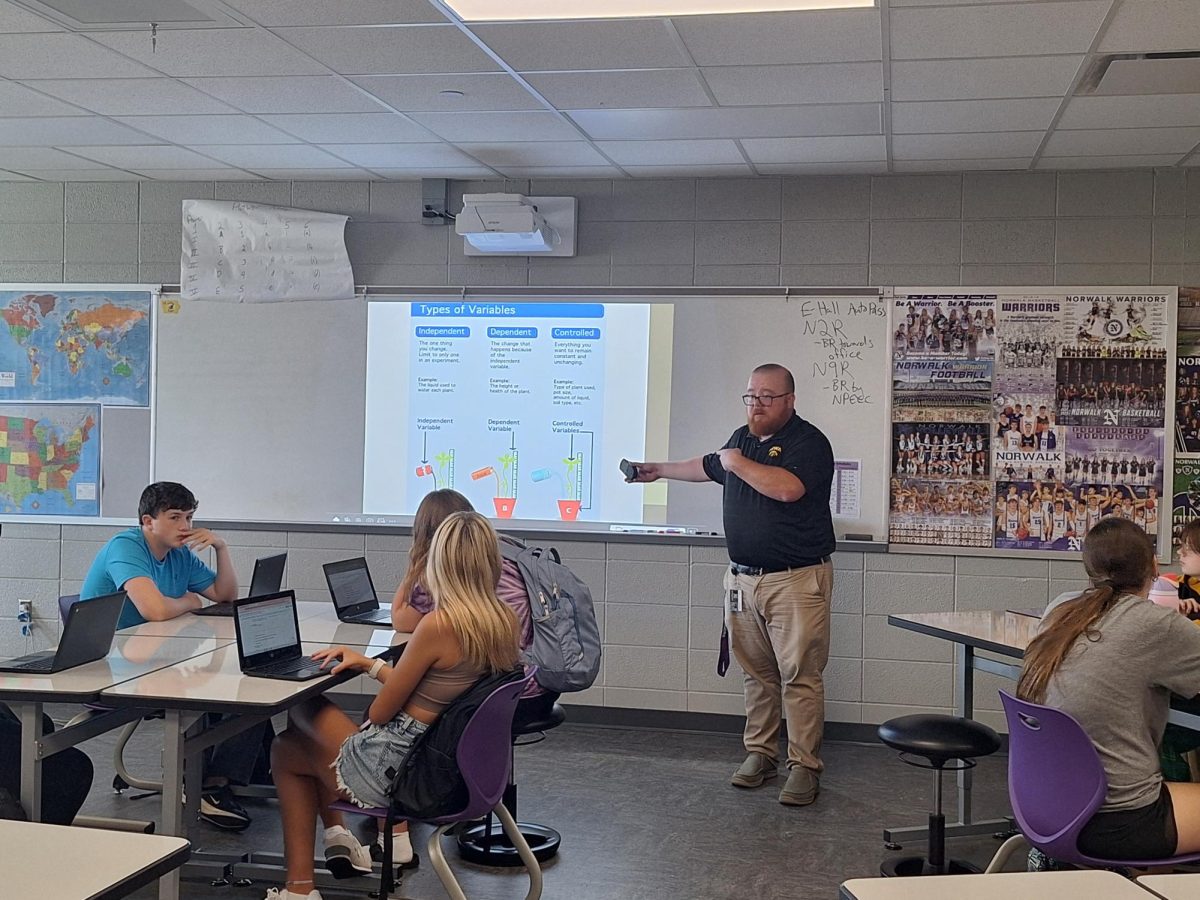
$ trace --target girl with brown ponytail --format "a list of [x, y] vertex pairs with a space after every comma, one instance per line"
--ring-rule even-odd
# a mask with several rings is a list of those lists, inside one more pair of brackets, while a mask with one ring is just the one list
[[1082, 593], [1066, 593], [1053, 600], [1043, 617], [1040, 632], [1027, 648], [1017, 694], [1025, 699], [1061, 709], [1079, 721], [1098, 752], [1108, 780], [1106, 800], [1080, 834], [1079, 850], [1096, 858], [1155, 859], [1200, 851], [1200, 784], [1163, 782], [1158, 750], [1166, 724], [1171, 693], [1189, 697], [1200, 694], [1200, 629], [1179, 613], [1146, 601], [1157, 571], [1153, 548], [1145, 533], [1129, 520], [1106, 516], [1087, 533], [1082, 558], [1092, 586]]

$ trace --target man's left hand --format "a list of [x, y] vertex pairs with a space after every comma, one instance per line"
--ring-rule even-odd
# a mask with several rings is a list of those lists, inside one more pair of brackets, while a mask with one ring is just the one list
[[189, 533], [183, 543], [195, 552], [210, 547], [220, 551], [225, 545], [225, 541], [213, 532], [205, 528], [194, 528]]
[[745, 458], [739, 449], [735, 448], [725, 448], [717, 452], [723, 469], [728, 472], [735, 472]]

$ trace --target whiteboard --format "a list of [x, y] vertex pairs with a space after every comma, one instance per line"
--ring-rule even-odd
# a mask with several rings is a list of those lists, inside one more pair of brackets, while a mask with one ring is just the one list
[[[361, 509], [368, 303], [359, 300], [261, 304], [181, 303], [179, 314], [159, 316], [155, 477], [184, 481], [198, 494], [203, 519], [290, 523], [343, 521]], [[751, 368], [768, 361], [786, 365], [797, 378], [797, 413], [816, 424], [830, 438], [836, 459], [859, 461], [859, 515], [835, 517], [836, 534], [867, 533], [882, 541], [886, 528], [889, 351], [887, 305], [877, 292], [806, 295], [627, 293], [600, 293], [604, 302], [648, 302], [674, 305], [668, 397], [647, 397], [648, 416], [670, 420], [666, 446], [647, 446], [649, 458], [689, 458], [718, 449], [746, 419], [741, 400]], [[714, 531], [721, 530], [721, 495], [714, 485], [671, 482], [662, 521]], [[504, 297], [545, 300], [549, 293], [506, 291]], [[530, 520], [526, 525], [544, 531], [557, 523]], [[585, 523], [562, 523], [564, 529], [577, 530]], [[497, 292], [477, 291], [477, 296], [499, 297]]]

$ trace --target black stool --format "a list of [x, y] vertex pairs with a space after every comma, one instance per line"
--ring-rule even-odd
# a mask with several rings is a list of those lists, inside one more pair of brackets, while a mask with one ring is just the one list
[[[934, 808], [929, 817], [929, 857], [903, 857], [887, 860], [880, 867], [881, 874], [885, 876], [949, 875], [982, 872], [980, 868], [968, 862], [945, 858], [945, 818], [942, 811], [942, 775], [944, 771], [956, 771], [974, 767], [976, 758], [992, 754], [1001, 747], [1000, 738], [994, 730], [980, 723], [960, 717], [921, 714], [896, 718], [879, 725], [878, 736], [883, 743], [901, 752], [900, 757], [906, 764], [935, 770]], [[952, 760], [957, 760], [960, 765], [946, 766]]]
[[[489, 814], [485, 821], [460, 831], [457, 840], [460, 858], [482, 865], [502, 867], [518, 867], [524, 865], [516, 849], [505, 835], [501, 824]], [[566, 718], [565, 711], [557, 702], [558, 694], [551, 693], [520, 700], [512, 724], [513, 747], [537, 743], [545, 738], [545, 732], [561, 725]], [[543, 825], [521, 822], [517, 817], [517, 793], [515, 779], [515, 756], [510, 772], [510, 779], [503, 796], [503, 804], [510, 813], [537, 860], [541, 863], [557, 855], [562, 837], [556, 830]], [[534, 739], [526, 741], [517, 740], [526, 735], [538, 735]]]

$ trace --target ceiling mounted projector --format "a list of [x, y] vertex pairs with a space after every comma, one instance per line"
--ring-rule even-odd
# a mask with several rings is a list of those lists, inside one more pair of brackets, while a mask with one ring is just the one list
[[499, 255], [532, 255], [566, 257], [575, 256], [576, 199], [572, 197], [528, 197], [518, 194], [492, 193], [488, 194], [463, 194], [463, 210], [455, 217], [455, 229], [464, 239], [464, 253], [468, 256]]

